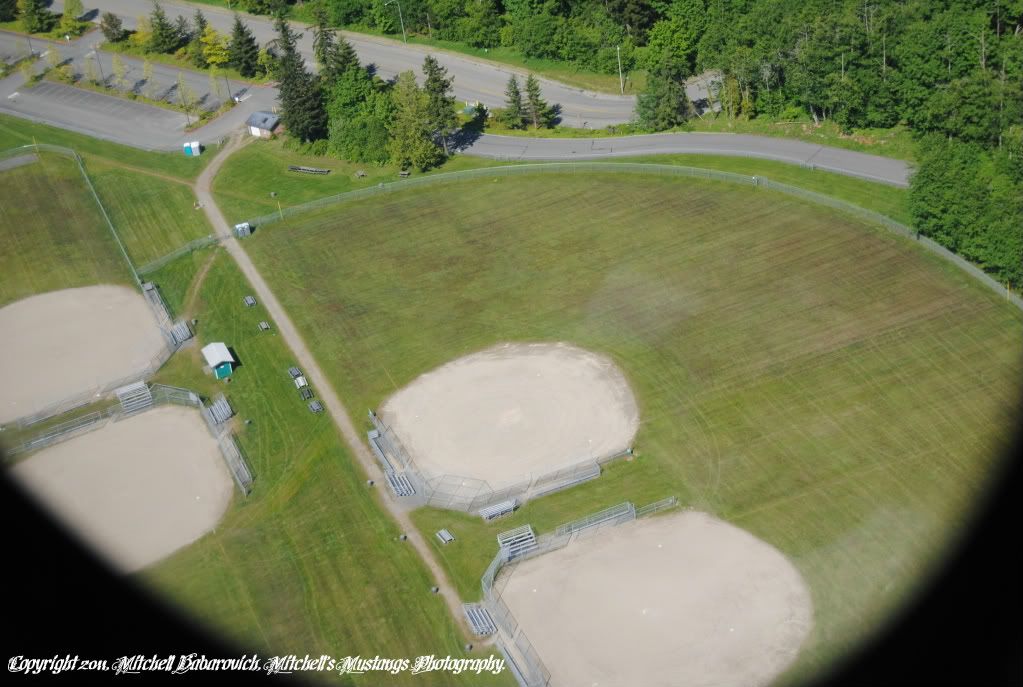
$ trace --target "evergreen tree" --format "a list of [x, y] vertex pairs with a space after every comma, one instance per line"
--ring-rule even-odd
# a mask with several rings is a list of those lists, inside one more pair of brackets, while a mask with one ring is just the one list
[[297, 49], [297, 41], [300, 35], [295, 33], [282, 17], [275, 19], [275, 27], [278, 34], [277, 47], [280, 53], [278, 64], [279, 94], [278, 98], [281, 106], [281, 121], [291, 135], [305, 142], [324, 138], [327, 128], [326, 116], [319, 80], [306, 69], [303, 59]]
[[551, 109], [543, 99], [540, 86], [538, 81], [532, 73], [527, 78], [525, 86], [526, 90], [525, 115], [528, 120], [532, 122], [534, 128], [547, 127], [550, 125], [551, 117]]
[[511, 129], [517, 129], [524, 128], [523, 121], [523, 104], [521, 92], [516, 78], [513, 74], [509, 80], [506, 89], [506, 105], [504, 110], [501, 114], [501, 120], [504, 125]]
[[197, 9], [193, 18], [194, 28], [189, 45], [189, 51], [195, 66], [201, 69], [206, 69], [209, 65], [208, 60], [206, 59], [204, 47], [202, 40], [207, 31], [209, 24], [201, 10]]
[[18, 11], [18, 5], [17, 0], [0, 0], [0, 22], [14, 21], [17, 17]]
[[423, 71], [426, 76], [424, 88], [428, 101], [428, 125], [434, 136], [441, 141], [445, 155], [449, 154], [448, 145], [448, 139], [456, 130], [458, 126], [457, 116], [454, 109], [455, 99], [451, 92], [453, 77], [448, 77], [446, 68], [442, 67], [432, 55], [428, 55], [424, 60]]
[[24, 30], [29, 33], [34, 33], [44, 31], [49, 29], [52, 22], [52, 16], [45, 7], [42, 0], [17, 0], [17, 4], [21, 23]]
[[685, 68], [679, 63], [668, 59], [655, 67], [649, 75], [646, 90], [638, 97], [636, 109], [637, 118], [642, 127], [656, 131], [666, 130], [684, 123], [690, 117], [691, 107], [685, 88]]
[[121, 19], [116, 15], [110, 12], [103, 12], [100, 24], [101, 31], [108, 42], [115, 43], [123, 40], [126, 34]]
[[329, 88], [340, 76], [349, 70], [360, 66], [357, 55], [352, 47], [344, 37], [336, 34], [329, 24], [329, 16], [322, 4], [318, 4], [314, 10], [315, 19], [313, 47], [315, 57], [319, 65], [321, 81]]
[[154, 2], [154, 8], [150, 15], [150, 36], [147, 48], [147, 52], [168, 53], [175, 51], [179, 45], [179, 34], [177, 28], [169, 19], [161, 6]]
[[328, 117], [330, 124], [329, 149], [332, 154], [349, 161], [385, 163], [389, 158], [388, 144], [389, 140], [388, 125], [393, 115], [393, 104], [389, 94], [376, 86], [366, 71], [362, 69], [351, 69], [342, 74], [331, 88], [328, 109]]
[[244, 77], [253, 77], [259, 69], [259, 46], [250, 30], [236, 13], [234, 20], [231, 39], [228, 50], [229, 60], [229, 65], [235, 69]]
[[403, 168], [411, 166], [423, 171], [441, 160], [441, 152], [432, 139], [432, 133], [429, 123], [429, 99], [426, 93], [417, 87], [413, 72], [407, 71], [399, 74], [392, 92], [392, 98], [394, 105], [394, 115], [388, 128], [391, 136], [389, 148], [392, 161]]

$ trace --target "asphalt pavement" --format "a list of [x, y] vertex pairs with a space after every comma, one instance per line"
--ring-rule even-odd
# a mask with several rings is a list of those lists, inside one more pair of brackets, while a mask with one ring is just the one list
[[[906, 187], [911, 167], [903, 161], [788, 139], [730, 134], [678, 133], [606, 138], [558, 139], [483, 135], [462, 148], [464, 154], [503, 160], [582, 160], [664, 153], [692, 153], [760, 158], [782, 161]], [[97, 93], [76, 99], [63, 88], [23, 89], [23, 77], [17, 72], [0, 82], [0, 111], [145, 149], [176, 150], [188, 139], [211, 143], [239, 129], [252, 111], [273, 109], [277, 93], [273, 87], [248, 85], [240, 105], [197, 131], [184, 133], [184, 114], [138, 103], [125, 110], [122, 99]], [[602, 127], [630, 119], [634, 98], [588, 92], [543, 80], [545, 98], [562, 105], [563, 125], [583, 127]], [[458, 98], [498, 106], [503, 100], [503, 89], [511, 70], [447, 53], [435, 53], [455, 77], [454, 90]], [[420, 67], [428, 48], [347, 33], [364, 63], [372, 63], [382, 77], [392, 76], [402, 70]], [[178, 71], [209, 106], [219, 102], [206, 74], [154, 64], [154, 88], [172, 100]], [[233, 14], [220, 8], [176, 2], [163, 2], [169, 16], [192, 15], [198, 6], [218, 30], [229, 31]], [[150, 12], [149, 0], [99, 0], [98, 7], [85, 7], [118, 13], [129, 28], [135, 26], [135, 17]], [[103, 37], [96, 31], [60, 47], [63, 55], [76, 61], [76, 67]], [[246, 16], [246, 21], [260, 42], [271, 40], [275, 34], [266, 18]], [[140, 60], [122, 55], [134, 88], [143, 88]], [[0, 51], [18, 49], [19, 37], [0, 33]], [[305, 30], [299, 45], [311, 63], [311, 31]], [[96, 51], [105, 72], [112, 71], [110, 54]], [[233, 95], [241, 84], [231, 84]], [[55, 0], [54, 9], [59, 9], [62, 0]]]

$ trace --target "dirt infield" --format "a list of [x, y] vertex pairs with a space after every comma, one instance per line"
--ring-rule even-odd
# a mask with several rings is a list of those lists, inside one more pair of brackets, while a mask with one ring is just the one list
[[229, 504], [234, 485], [216, 444], [195, 409], [164, 405], [52, 447], [12, 466], [11, 475], [123, 572], [132, 572], [159, 560], [200, 537], [216, 525]]
[[513, 566], [497, 580], [505, 601], [551, 673], [552, 686], [675, 686], [766, 685], [792, 662], [812, 623], [813, 611], [809, 592], [797, 570], [776, 550], [746, 532], [702, 513], [690, 512], [637, 521], [576, 541], [567, 547]]
[[429, 476], [449, 474], [485, 480], [496, 490], [516, 483], [532, 475], [542, 475], [589, 458], [601, 457], [628, 447], [638, 428], [638, 406], [624, 376], [610, 359], [566, 344], [506, 344], [464, 357], [424, 374], [389, 398], [379, 414], [401, 439], [423, 473]]
[[0, 330], [5, 334], [0, 341], [0, 423], [30, 414], [70, 396], [95, 389], [144, 369], [166, 344], [148, 305], [140, 294], [126, 287], [104, 285], [54, 291], [16, 301], [0, 309]]

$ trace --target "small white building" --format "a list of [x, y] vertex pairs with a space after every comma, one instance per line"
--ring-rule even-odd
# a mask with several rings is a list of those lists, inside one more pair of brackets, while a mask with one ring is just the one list
[[227, 378], [232, 374], [234, 366], [236, 362], [224, 342], [215, 342], [207, 345], [200, 350], [207, 364], [213, 372], [215, 378], [220, 379]]
[[270, 112], [262, 111], [256, 111], [250, 115], [246, 121], [246, 125], [251, 135], [256, 137], [265, 138], [269, 138], [277, 127], [280, 121], [278, 116]]

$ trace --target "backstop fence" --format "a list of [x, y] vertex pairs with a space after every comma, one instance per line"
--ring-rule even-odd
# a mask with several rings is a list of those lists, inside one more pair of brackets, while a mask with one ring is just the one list
[[582, 459], [557, 470], [537, 475], [531, 475], [511, 485], [495, 489], [486, 480], [453, 474], [429, 475], [422, 472], [417, 465], [414, 458], [391, 427], [385, 424], [378, 415], [370, 411], [369, 417], [375, 428], [385, 440], [385, 444], [390, 448], [390, 457], [396, 459], [399, 465], [385, 464], [382, 468], [403, 472], [411, 481], [419, 495], [431, 506], [474, 513], [489, 505], [514, 498], [524, 501], [542, 496], [599, 477], [602, 465], [621, 457], [631, 454], [631, 448], [626, 448], [603, 455]]
[[775, 191], [829, 207], [878, 225], [895, 233], [912, 239], [927, 250], [959, 267], [1022, 310], [1023, 298], [1019, 293], [1014, 293], [975, 265], [913, 229], [882, 214], [830, 196], [770, 180], [764, 177], [691, 167], [659, 164], [604, 162], [552, 162], [520, 164], [443, 173], [402, 180], [321, 198], [247, 220], [254, 227], [265, 226], [311, 210], [404, 190], [482, 178], [544, 173], [566, 174], [581, 173], [631, 173], [706, 179], [725, 182]]
[[[94, 411], [75, 416], [63, 421], [51, 415], [45, 419], [57, 421], [48, 424], [32, 437], [20, 444], [7, 449], [7, 454], [11, 457], [42, 449], [54, 444], [72, 439], [85, 433], [103, 428], [109, 423], [121, 420], [157, 406], [171, 404], [193, 407], [198, 409], [210, 433], [216, 441], [226, 465], [240, 491], [246, 495], [251, 491], [253, 477], [247, 461], [236, 439], [227, 424], [217, 422], [198, 394], [187, 389], [159, 384], [146, 385], [151, 396], [151, 402], [137, 410], [126, 410], [122, 404], [113, 402]], [[105, 395], [108, 401], [111, 397], [109, 392]]]
[[501, 571], [527, 560], [565, 547], [581, 537], [594, 536], [606, 529], [677, 507], [680, 502], [675, 495], [638, 508], [627, 501], [560, 526], [552, 533], [541, 535], [533, 549], [516, 555], [513, 562], [509, 560], [508, 553], [501, 548], [491, 562], [481, 579], [482, 604], [487, 610], [498, 629], [498, 643], [510, 666], [513, 673], [523, 687], [546, 687], [550, 681], [550, 673], [539, 654], [502, 598]]

